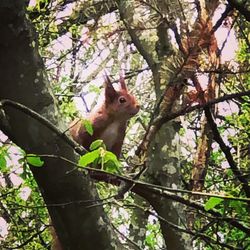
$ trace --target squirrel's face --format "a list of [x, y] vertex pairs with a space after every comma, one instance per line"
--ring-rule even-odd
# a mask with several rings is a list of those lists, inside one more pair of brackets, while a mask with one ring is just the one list
[[136, 100], [134, 96], [129, 93], [126, 86], [124, 81], [120, 82], [121, 88], [119, 91], [116, 91], [109, 80], [110, 79], [107, 79], [105, 87], [105, 105], [106, 111], [108, 114], [123, 120], [127, 120], [137, 114], [140, 108], [140, 107]]
[[140, 108], [140, 107], [136, 100], [134, 96], [125, 91], [122, 90], [118, 92], [118, 98], [115, 100], [114, 104], [114, 108], [119, 115], [130, 118], [137, 114]]
[[140, 107], [136, 100], [134, 96], [130, 94], [126, 91], [120, 90], [121, 91], [117, 91], [115, 96], [113, 96], [113, 98], [106, 99], [106, 101], [105, 101], [107, 113], [113, 116], [114, 117], [118, 117], [123, 120], [127, 120], [137, 114], [140, 108]]

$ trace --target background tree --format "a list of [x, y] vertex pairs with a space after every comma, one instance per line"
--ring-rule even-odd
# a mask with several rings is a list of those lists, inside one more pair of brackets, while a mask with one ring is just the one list
[[[242, 1], [152, 1], [131, 0], [127, 1], [20, 1], [0, 3], [0, 28], [2, 35], [0, 54], [1, 82], [0, 88], [1, 114], [0, 127], [3, 132], [0, 143], [1, 189], [0, 211], [2, 232], [0, 239], [2, 248], [47, 249], [51, 244], [49, 215], [64, 249], [199, 249], [248, 249], [250, 244], [249, 209], [250, 196], [249, 177], [249, 48], [249, 3]], [[114, 160], [103, 170], [92, 169], [91, 165], [83, 167], [83, 161], [92, 162], [86, 151], [67, 137], [67, 125], [78, 113], [75, 103], [82, 112], [89, 112], [97, 102], [102, 86], [104, 68], [115, 84], [122, 71], [129, 86], [143, 107], [139, 114], [131, 120], [123, 149], [120, 169], [114, 168]], [[229, 47], [234, 42], [238, 44], [237, 54], [225, 58], [233, 49]], [[221, 40], [222, 30], [227, 35]]]

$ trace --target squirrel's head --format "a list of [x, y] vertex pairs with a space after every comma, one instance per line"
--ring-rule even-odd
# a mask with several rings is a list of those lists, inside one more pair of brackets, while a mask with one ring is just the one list
[[134, 96], [129, 93], [123, 77], [120, 77], [120, 90], [118, 91], [115, 90], [110, 80], [106, 74], [105, 79], [105, 104], [106, 112], [111, 115], [118, 118], [126, 120], [130, 119], [132, 117], [137, 114], [140, 108], [140, 107], [136, 100]]

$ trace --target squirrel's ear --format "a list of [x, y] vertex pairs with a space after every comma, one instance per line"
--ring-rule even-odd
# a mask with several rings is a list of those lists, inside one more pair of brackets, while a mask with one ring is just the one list
[[121, 72], [120, 75], [120, 79], [119, 80], [121, 88], [122, 89], [126, 91], [127, 91], [127, 88], [124, 77], [123, 76]]
[[104, 83], [105, 91], [105, 102], [110, 103], [108, 102], [113, 102], [113, 101], [117, 96], [118, 95], [111, 82], [109, 77], [108, 77], [106, 73], [104, 76], [104, 81], [105, 79]]

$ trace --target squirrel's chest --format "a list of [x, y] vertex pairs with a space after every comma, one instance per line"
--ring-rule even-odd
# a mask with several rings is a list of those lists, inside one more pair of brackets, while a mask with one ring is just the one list
[[112, 148], [119, 138], [120, 134], [120, 123], [118, 122], [113, 122], [106, 128], [104, 130], [100, 135], [100, 140], [101, 138], [104, 142], [108, 150], [111, 150]]

